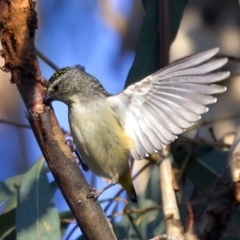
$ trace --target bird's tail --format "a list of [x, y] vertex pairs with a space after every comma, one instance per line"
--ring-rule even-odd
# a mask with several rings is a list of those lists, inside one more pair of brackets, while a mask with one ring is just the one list
[[119, 184], [121, 184], [121, 185], [126, 191], [130, 200], [135, 203], [137, 203], [137, 197], [134, 186], [132, 182], [130, 171], [131, 170], [127, 169], [122, 176], [119, 177]]

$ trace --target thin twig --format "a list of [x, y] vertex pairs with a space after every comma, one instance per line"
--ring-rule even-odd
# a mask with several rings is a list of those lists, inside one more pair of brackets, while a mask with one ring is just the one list
[[63, 218], [59, 220], [61, 221], [59, 222], [66, 223], [73, 223], [77, 224], [76, 220], [74, 219]]
[[124, 209], [124, 211], [118, 212], [116, 212], [112, 214], [107, 216], [109, 218], [111, 218], [121, 216], [132, 214], [144, 214], [150, 211], [153, 211], [162, 209], [162, 205], [158, 205], [156, 206], [147, 208], [143, 208], [129, 209]]
[[48, 58], [39, 50], [36, 48], [36, 52], [38, 57], [46, 63], [54, 70], [56, 71], [59, 70], [59, 67], [56, 65]]
[[[116, 212], [110, 215], [107, 215], [108, 218], [110, 218], [127, 215], [130, 214], [144, 214], [150, 211], [158, 210], [162, 209], [162, 205], [155, 205], [157, 206], [146, 208], [141, 208], [129, 209], [125, 209], [125, 210], [120, 212]], [[190, 207], [202, 204], [207, 202], [209, 200], [206, 198], [204, 199], [198, 200], [194, 200], [186, 202], [180, 202], [179, 205], [186, 206], [187, 208]], [[105, 201], [109, 201], [113, 198], [108, 198], [110, 199], [103, 200]], [[128, 203], [125, 199], [124, 203]], [[100, 201], [101, 203], [104, 201]], [[122, 198], [121, 200], [123, 200]], [[190, 230], [189, 228], [188, 230]]]
[[30, 125], [24, 124], [22, 124], [8, 120], [2, 119], [0, 119], [0, 123], [2, 123], [12, 125], [20, 128], [24, 128], [31, 129]]
[[[240, 124], [237, 129], [234, 141], [232, 145], [231, 151], [230, 152], [228, 161], [229, 161], [230, 168], [231, 174], [231, 178], [233, 182], [239, 182], [240, 180], [240, 166], [239, 162], [240, 156]], [[238, 198], [237, 195], [236, 198]], [[240, 201], [240, 198], [239, 199]]]
[[112, 201], [112, 200], [125, 203], [127, 206], [129, 203], [126, 199], [118, 197], [113, 198], [115, 199], [111, 198], [100, 200], [99, 201], [100, 204], [106, 202]]
[[194, 221], [194, 217], [192, 208], [191, 204], [187, 204], [188, 219], [187, 230], [187, 231], [191, 231], [193, 229]]
[[192, 153], [192, 151], [190, 151], [185, 158], [182, 165], [181, 166], [180, 171], [178, 173], [177, 178], [177, 182], [179, 183], [182, 177], [188, 163], [191, 157]]

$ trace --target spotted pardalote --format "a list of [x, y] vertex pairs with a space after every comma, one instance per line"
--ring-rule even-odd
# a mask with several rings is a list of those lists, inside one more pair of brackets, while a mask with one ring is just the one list
[[[94, 174], [111, 179], [112, 185], [119, 182], [126, 191], [131, 201], [136, 202], [137, 198], [129, 171], [128, 159], [132, 157], [137, 160], [141, 159], [164, 148], [168, 144], [172, 142], [187, 128], [200, 119], [202, 114], [208, 111], [206, 105], [216, 103], [216, 98], [211, 95], [226, 92], [226, 87], [214, 84], [229, 77], [229, 72], [217, 70], [227, 63], [227, 58], [212, 59], [220, 49], [215, 48], [173, 63], [130, 86], [118, 94], [112, 95], [107, 92], [96, 78], [81, 69], [73, 67], [64, 68], [56, 72], [49, 80], [46, 92], [46, 98], [63, 102], [68, 106], [70, 127], [73, 139], [85, 163]], [[103, 191], [97, 191], [89, 195], [96, 197]]]

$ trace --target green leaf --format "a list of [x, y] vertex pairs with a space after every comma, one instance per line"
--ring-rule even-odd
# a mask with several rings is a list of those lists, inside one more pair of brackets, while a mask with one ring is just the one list
[[17, 193], [16, 193], [10, 197], [5, 207], [3, 212], [5, 213], [12, 210], [13, 209], [15, 209], [17, 205]]
[[125, 88], [134, 82], [142, 80], [145, 77], [158, 70], [159, 66], [159, 42], [158, 19], [158, 0], [147, 1], [143, 2], [146, 14], [143, 23], [139, 38], [139, 41], [134, 61], [130, 70], [125, 84]]
[[228, 151], [224, 151], [224, 152], [216, 148], [212, 148], [210, 149], [202, 154], [202, 153], [196, 156], [198, 158], [206, 164], [211, 168], [213, 168], [216, 172], [221, 173], [225, 170], [228, 164], [228, 159], [229, 153]]
[[47, 178], [44, 166], [44, 159], [42, 158], [25, 174], [18, 191], [18, 203], [16, 211], [16, 219], [17, 237], [19, 240], [38, 239], [44, 240], [45, 239], [57, 240], [61, 239], [60, 228], [59, 215], [56, 210], [54, 204], [52, 190]]
[[[190, 156], [184, 171], [186, 175], [187, 175], [194, 185], [207, 194], [209, 194], [213, 189], [219, 177], [221, 172], [226, 168], [227, 164], [226, 159], [227, 161], [227, 153], [211, 147], [199, 147], [194, 151], [199, 153], [194, 156]], [[176, 143], [172, 145], [172, 154], [176, 163], [181, 167], [181, 166], [186, 158], [187, 154], [184, 150], [176, 149]]]
[[170, 34], [170, 42], [171, 44], [174, 40], [177, 34], [182, 18], [185, 7], [187, 5], [188, 1], [189, 0], [170, 0], [169, 12], [169, 16]]
[[7, 199], [12, 196], [17, 192], [17, 189], [21, 182], [23, 178], [24, 174], [20, 175], [18, 175], [1, 182], [0, 183], [0, 204]]
[[[125, 84], [125, 88], [131, 84], [137, 81], [141, 80], [147, 76], [158, 70], [160, 65], [160, 49], [159, 48], [160, 38], [166, 38], [166, 36], [160, 36], [160, 32], [159, 19], [161, 18], [161, 14], [165, 12], [165, 9], [160, 9], [159, 2], [158, 0], [152, 0], [150, 1], [146, 0], [142, 1], [146, 14], [144, 18], [139, 38], [139, 41], [134, 61], [130, 70]], [[170, 44], [172, 43], [176, 36], [182, 17], [184, 9], [188, 1], [186, 0], [170, 0], [169, 2], [170, 4], [168, 8], [169, 24], [169, 36], [167, 36]]]
[[[12, 234], [14, 231], [16, 227], [15, 224], [15, 209], [12, 210], [4, 214], [0, 215], [0, 240], [7, 239], [6, 237], [10, 235], [12, 236]], [[16, 239], [14, 238], [16, 237], [12, 238], [13, 239]]]

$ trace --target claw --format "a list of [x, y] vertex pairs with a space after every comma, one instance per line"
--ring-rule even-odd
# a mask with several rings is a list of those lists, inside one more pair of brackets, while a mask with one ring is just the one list
[[73, 140], [71, 139], [66, 140], [65, 142], [69, 147], [72, 152], [75, 152], [77, 150]]
[[102, 189], [98, 190], [97, 190], [94, 188], [90, 189], [90, 191], [88, 195], [87, 194], [87, 199], [92, 198], [94, 198], [94, 200], [97, 200], [100, 195], [105, 191], [118, 183], [114, 182], [111, 182], [111, 183]]
[[87, 196], [87, 199], [92, 198], [94, 198], [94, 200], [97, 200], [99, 196], [103, 193], [103, 189], [97, 190], [94, 188], [92, 188]]

